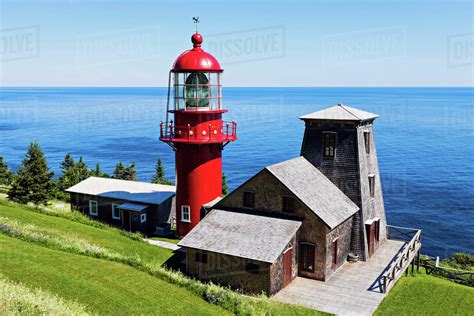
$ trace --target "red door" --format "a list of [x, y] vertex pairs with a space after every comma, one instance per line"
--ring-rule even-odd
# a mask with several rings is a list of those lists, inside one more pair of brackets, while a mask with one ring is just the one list
[[374, 253], [375, 233], [375, 227], [374, 223], [370, 224], [366, 224], [366, 230], [369, 254], [369, 257], [371, 257]]
[[293, 248], [288, 248], [283, 255], [283, 287], [286, 287], [292, 280], [292, 266]]

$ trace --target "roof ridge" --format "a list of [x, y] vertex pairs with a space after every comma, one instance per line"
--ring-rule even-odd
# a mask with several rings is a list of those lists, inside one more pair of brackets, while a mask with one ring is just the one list
[[359, 117], [353, 113], [348, 109], [347, 108], [344, 104], [340, 103], [336, 105], [339, 106], [349, 113], [350, 114], [359, 120], [361, 120], [363, 119]]

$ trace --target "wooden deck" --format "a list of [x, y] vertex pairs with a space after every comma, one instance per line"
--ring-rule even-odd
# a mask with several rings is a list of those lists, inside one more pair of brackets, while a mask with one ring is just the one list
[[385, 296], [383, 285], [383, 275], [392, 268], [399, 257], [404, 255], [399, 251], [407, 247], [407, 243], [401, 241], [388, 239], [367, 262], [346, 263], [339, 269], [334, 274], [329, 280], [325, 282], [299, 277], [298, 277], [288, 286], [275, 295], [272, 299], [286, 303], [303, 305], [310, 308], [339, 315], [369, 315], [373, 314]]

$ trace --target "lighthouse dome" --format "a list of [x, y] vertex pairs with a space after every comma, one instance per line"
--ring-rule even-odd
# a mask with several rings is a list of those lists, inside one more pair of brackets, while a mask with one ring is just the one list
[[223, 70], [220, 65], [216, 58], [202, 49], [201, 46], [203, 38], [200, 34], [195, 33], [191, 38], [194, 47], [190, 50], [183, 52], [175, 61], [172, 70], [174, 72], [191, 72], [195, 71], [210, 72], [222, 72]]

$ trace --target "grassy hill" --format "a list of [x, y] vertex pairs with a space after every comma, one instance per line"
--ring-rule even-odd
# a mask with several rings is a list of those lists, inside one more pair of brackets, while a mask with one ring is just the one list
[[405, 276], [400, 279], [395, 286], [383, 301], [375, 314], [378, 315], [474, 315], [474, 288], [458, 284], [435, 276], [427, 275], [423, 270], [413, 276]]
[[[173, 260], [173, 251], [157, 247], [142, 241], [139, 235], [130, 234], [94, 221], [80, 214], [63, 209], [53, 210], [32, 208], [0, 200], [0, 281], [0, 314], [23, 312], [30, 314], [165, 314], [181, 315], [190, 314], [222, 315], [234, 313], [247, 314], [288, 315], [311, 315], [320, 313], [301, 307], [273, 302], [265, 298], [250, 298], [214, 285], [208, 285], [186, 278], [178, 273], [164, 270], [162, 265]], [[396, 285], [382, 303], [376, 314], [383, 315], [427, 314], [436, 315], [454, 314], [467, 315], [474, 310], [474, 289], [419, 272], [414, 276], [403, 277]]]
[[130, 234], [91, 220], [79, 214], [62, 210], [36, 209], [0, 200], [0, 278], [0, 293], [11, 293], [0, 297], [0, 314], [23, 312], [31, 314], [84, 314], [142, 314], [183, 315], [193, 314], [222, 315], [234, 313], [245, 314], [290, 315], [314, 315], [320, 313], [306, 308], [274, 302], [264, 298], [251, 298], [211, 284], [207, 285], [187, 278], [178, 273], [165, 270], [160, 267], [174, 256], [172, 251], [144, 243], [137, 235]]

